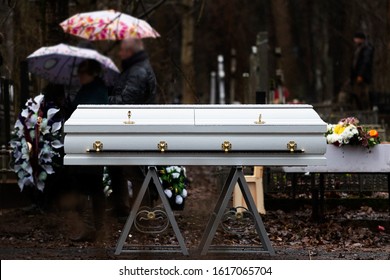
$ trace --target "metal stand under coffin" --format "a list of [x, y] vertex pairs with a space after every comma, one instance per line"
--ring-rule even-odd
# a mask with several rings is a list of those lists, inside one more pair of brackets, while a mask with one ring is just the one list
[[[271, 255], [276, 255], [269, 239], [263, 223], [247, 184], [241, 167], [232, 167], [229, 175], [224, 185], [218, 200], [212, 213], [199, 245], [199, 251], [201, 255], [205, 255], [210, 251], [217, 253], [267, 253]], [[163, 190], [163, 188], [159, 180], [155, 167], [149, 167], [148, 172], [121, 234], [117, 244], [115, 254], [118, 255], [124, 252], [128, 253], [163, 252], [180, 252], [184, 255], [189, 255], [188, 249], [186, 248], [184, 240], [174, 216], [172, 210]], [[153, 246], [139, 246], [129, 245], [129, 247], [124, 249], [125, 242], [135, 221], [142, 200], [151, 179], [155, 184], [158, 192], [162, 201], [162, 203], [179, 244], [179, 246], [163, 246], [159, 247]], [[212, 241], [219, 225], [226, 210], [235, 186], [238, 183], [249, 211], [254, 218], [255, 228], [263, 247], [256, 246], [254, 247], [236, 246], [211, 246]]]

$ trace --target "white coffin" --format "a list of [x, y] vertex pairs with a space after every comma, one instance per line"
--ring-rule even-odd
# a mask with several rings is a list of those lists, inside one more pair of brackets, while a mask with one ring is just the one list
[[[326, 125], [310, 105], [118, 105], [81, 105], [65, 124], [65, 165], [72, 165], [236, 165], [259, 165], [292, 166], [319, 165], [325, 164], [326, 141], [324, 136]], [[291, 141], [297, 144], [292, 152], [287, 144]], [[100, 148], [93, 144], [97, 142], [104, 144]], [[160, 143], [166, 143], [167, 147], [162, 150]], [[128, 114], [131, 110], [131, 118], [129, 123]]]

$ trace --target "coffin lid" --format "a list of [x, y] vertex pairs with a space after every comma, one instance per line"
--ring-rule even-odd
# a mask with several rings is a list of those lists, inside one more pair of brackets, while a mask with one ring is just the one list
[[[286, 133], [290, 132], [303, 133], [325, 133], [326, 125], [315, 111], [311, 105], [79, 105], [71, 117], [65, 124], [65, 133], [86, 133], [90, 132], [105, 133], [199, 133], [222, 132], [255, 133]], [[131, 111], [131, 120], [135, 124], [125, 124], [128, 119], [128, 111]], [[258, 124], [260, 113], [262, 124]]]

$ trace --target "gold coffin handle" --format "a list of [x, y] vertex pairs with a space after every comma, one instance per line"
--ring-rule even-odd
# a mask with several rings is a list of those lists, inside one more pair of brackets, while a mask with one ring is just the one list
[[[101, 152], [103, 148], [103, 144], [102, 142], [97, 140], [97, 142], [96, 140], [93, 144], [93, 150], [91, 151], [97, 152]], [[92, 150], [87, 149], [87, 152], [89, 152]]]
[[165, 152], [168, 148], [168, 143], [164, 141], [160, 141], [157, 145], [157, 147], [160, 151], [161, 152]]
[[229, 152], [232, 148], [232, 144], [228, 141], [224, 141], [221, 145], [222, 150], [225, 152]]
[[295, 141], [289, 141], [287, 144], [287, 148], [290, 152], [294, 152], [297, 148], [297, 145]]

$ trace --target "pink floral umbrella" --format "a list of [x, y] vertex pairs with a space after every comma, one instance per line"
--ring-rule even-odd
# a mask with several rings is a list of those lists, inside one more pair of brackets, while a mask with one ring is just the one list
[[113, 85], [116, 81], [119, 75], [119, 70], [110, 58], [107, 57], [94, 50], [76, 47], [64, 44], [59, 44], [48, 47], [42, 47], [27, 57], [28, 67], [30, 72], [43, 78], [53, 83], [69, 85], [79, 85], [79, 80], [77, 74], [78, 65], [86, 59], [93, 59], [100, 63], [102, 70], [102, 77], [107, 85]]
[[158, 32], [155, 30], [145, 21], [114, 10], [103, 10], [105, 11], [100, 11], [77, 14], [64, 21], [60, 24], [64, 31], [73, 35], [81, 37], [90, 40], [121, 40], [129, 38], [136, 38], [140, 39], [145, 38], [155, 38], [160, 36]]

